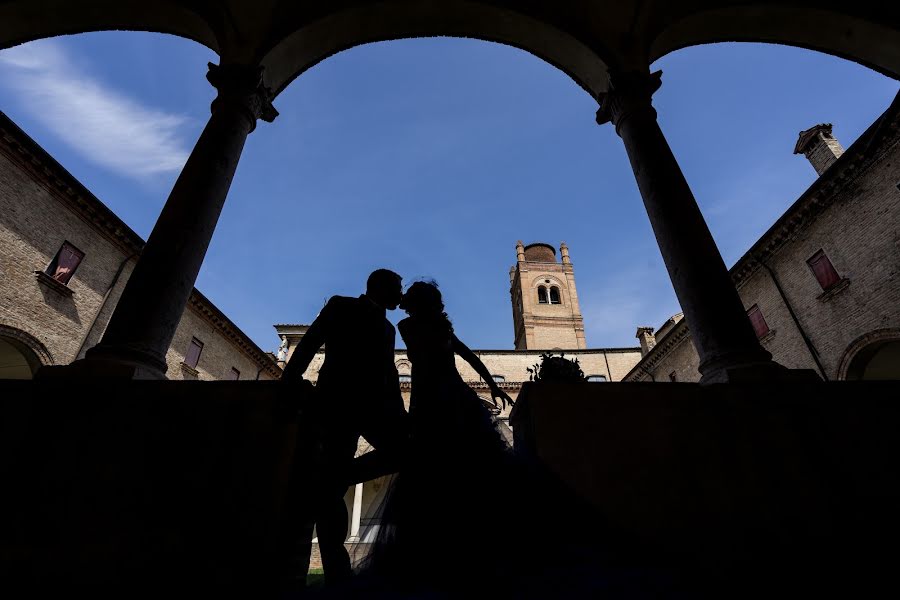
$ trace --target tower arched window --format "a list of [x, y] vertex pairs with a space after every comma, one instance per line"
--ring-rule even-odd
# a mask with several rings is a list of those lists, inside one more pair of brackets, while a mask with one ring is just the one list
[[549, 304], [561, 304], [559, 288], [555, 286], [552, 286], [549, 291]]
[[542, 285], [538, 287], [538, 300], [539, 304], [547, 304], [551, 301], [549, 301], [548, 291], [546, 287]]

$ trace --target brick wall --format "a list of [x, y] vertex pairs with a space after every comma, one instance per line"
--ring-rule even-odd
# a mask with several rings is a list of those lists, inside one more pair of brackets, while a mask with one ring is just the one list
[[[127, 256], [124, 250], [97, 232], [95, 228], [71, 212], [62, 208], [52, 192], [0, 152], [0, 323], [26, 332], [38, 339], [46, 346], [56, 364], [65, 364], [75, 359], [80, 343], [98, 312], [104, 295], [119, 265]], [[44, 271], [66, 240], [86, 254], [68, 285], [73, 294], [66, 295], [40, 284], [34, 274], [35, 270]]]
[[[874, 329], [900, 326], [900, 189], [900, 144], [895, 140], [893, 146], [872, 166], [839, 192], [837, 200], [769, 261], [800, 321], [818, 352], [829, 379], [837, 379], [839, 362], [853, 341]], [[786, 314], [783, 302], [773, 298], [767, 301], [778, 325], [776, 333], [763, 345], [781, 361], [814, 368], [808, 351]], [[806, 262], [820, 248], [828, 255], [838, 274], [848, 280], [848, 285], [835, 293], [824, 294]], [[769, 279], [768, 274], [760, 269], [740, 291], [745, 302], [764, 285], [760, 280]]]
[[[637, 363], [641, 357], [640, 348], [613, 348], [603, 349], [568, 350], [564, 352], [566, 358], [577, 358], [585, 375], [605, 375], [609, 381], [620, 381]], [[530, 380], [527, 370], [540, 360], [541, 351], [477, 350], [475, 351], [492, 375], [502, 375], [507, 382], [521, 382]], [[480, 377], [470, 365], [457, 356], [456, 367], [465, 381], [480, 382]], [[313, 360], [303, 376], [309, 380], [316, 381], [318, 372], [324, 359], [324, 353], [320, 352]], [[398, 371], [402, 374], [409, 374], [408, 357], [405, 351], [397, 350], [394, 362], [399, 364]], [[292, 357], [294, 346], [288, 350], [288, 357]]]
[[[786, 240], [762, 258], [780, 284], [785, 298], [779, 293], [771, 272], [747, 255], [732, 270], [732, 275], [738, 279], [738, 291], [746, 310], [755, 304], [760, 308], [770, 330], [760, 341], [777, 362], [791, 368], [813, 369], [821, 374], [811, 351], [801, 334], [801, 326], [817, 353], [828, 380], [838, 379], [851, 347], [857, 349], [854, 342], [879, 329], [900, 330], [900, 149], [900, 135], [895, 128], [882, 143], [875, 157], [867, 157], [857, 143], [843, 156], [868, 162], [834, 164], [807, 194], [821, 194], [827, 205], [820, 213], [810, 216], [804, 204], [793, 216], [803, 224], [794, 228]], [[648, 355], [658, 362], [651, 370], [658, 381], [668, 380], [668, 373], [675, 371], [686, 380], [695, 381], [701, 377], [696, 368], [700, 360], [691, 344], [680, 344], [676, 350], [655, 349], [655, 353], [668, 352], [661, 360]], [[824, 250], [839, 276], [847, 280], [825, 293], [806, 262], [819, 250]], [[628, 380], [647, 380], [646, 374], [635, 371]], [[796, 315], [799, 326], [790, 315], [788, 302]], [[745, 265], [751, 265], [749, 273], [741, 272]], [[766, 241], [765, 235], [754, 247]], [[664, 337], [656, 342], [664, 345]]]
[[[3, 137], [0, 141], [0, 325], [30, 335], [45, 347], [53, 364], [66, 364], [83, 357], [86, 350], [98, 343], [132, 271], [143, 241], [113, 215], [95, 198], [0, 113]], [[199, 311], [190, 306], [184, 313], [166, 357], [169, 378], [226, 379], [232, 367], [239, 369], [241, 379], [255, 379], [261, 365], [256, 352], [243, 348]], [[70, 294], [39, 282], [33, 271], [44, 271], [66, 240], [85, 254], [67, 287]], [[196, 373], [180, 367], [190, 340], [194, 335], [205, 342]], [[276, 376], [264, 368], [259, 379], [271, 379]], [[93, 218], [106, 219], [106, 227], [98, 224]], [[114, 287], [110, 288], [121, 266], [122, 270]], [[211, 314], [217, 310], [204, 300]], [[242, 337], [231, 328], [232, 336]]]
[[[227, 379], [233, 366], [239, 370], [241, 380], [256, 380], [258, 370], [260, 380], [269, 380], [275, 378], [263, 368], [261, 372], [258, 363], [228, 340], [210, 323], [189, 306], [184, 312], [166, 356], [168, 370], [166, 375], [170, 379], [185, 379], [216, 380]], [[182, 362], [194, 336], [204, 344], [196, 369], [185, 368]]]
[[653, 379], [658, 382], [667, 382], [672, 381], [671, 376], [674, 372], [676, 382], [687, 382], [699, 380], [699, 357], [696, 352], [688, 334], [672, 347], [669, 354], [670, 359], [659, 364], [652, 369]]

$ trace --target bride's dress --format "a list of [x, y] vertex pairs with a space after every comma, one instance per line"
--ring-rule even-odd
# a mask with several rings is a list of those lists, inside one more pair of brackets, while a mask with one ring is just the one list
[[[549, 475], [518, 459], [504, 440], [483, 400], [466, 384], [455, 367], [453, 332], [444, 321], [411, 317], [398, 324], [412, 365], [412, 393], [410, 407], [412, 438], [409, 459], [392, 479], [383, 502], [372, 517], [380, 523], [374, 542], [368, 544], [368, 556], [358, 565], [354, 586], [362, 597], [475, 597], [487, 593], [489, 597], [542, 598], [620, 596], [612, 588], [631, 587], [633, 582], [612, 578], [602, 565], [609, 564], [598, 525], [583, 505]], [[340, 594], [342, 598], [353, 594], [347, 589]]]

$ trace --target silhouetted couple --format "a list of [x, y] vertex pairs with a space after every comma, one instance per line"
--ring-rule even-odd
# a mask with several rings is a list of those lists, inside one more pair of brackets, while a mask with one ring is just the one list
[[[352, 570], [345, 544], [348, 517], [344, 497], [349, 485], [400, 468], [418, 470], [418, 458], [425, 456], [435, 468], [444, 469], [442, 455], [465, 443], [455, 436], [461, 429], [475, 431], [488, 437], [493, 452], [504, 452], [504, 445], [482, 400], [466, 385], [455, 368], [454, 352], [466, 359], [489, 385], [492, 396], [504, 405], [512, 400], [500, 389], [478, 357], [455, 337], [436, 285], [417, 281], [403, 296], [401, 276], [383, 268], [370, 274], [365, 294], [357, 298], [335, 296], [330, 299], [300, 341], [283, 374], [283, 381], [297, 384], [321, 347], [325, 346], [325, 358], [318, 375], [315, 404], [321, 425], [319, 466], [304, 474], [294, 469], [286, 514], [287, 523], [282, 535], [282, 553], [294, 554], [296, 562], [284, 569], [303, 570], [314, 521], [327, 584], [347, 579]], [[410, 415], [404, 408], [394, 356], [395, 331], [385, 314], [399, 306], [410, 314], [399, 325], [413, 369]], [[354, 461], [360, 435], [376, 450]], [[389, 506], [397, 491], [392, 489], [381, 509], [394, 512], [398, 507]], [[382, 514], [381, 531], [389, 530]], [[300, 543], [300, 550], [284, 547]]]
[[[309, 543], [315, 521], [326, 583], [336, 597], [473, 596], [476, 589], [494, 598], [593, 596], [599, 588], [609, 591], [609, 578], [599, 576], [598, 566], [606, 560], [595, 515], [551, 475], [514, 455], [500, 434], [491, 409], [511, 402], [476, 355], [456, 337], [436, 285], [417, 281], [401, 296], [401, 277], [383, 269], [369, 277], [366, 293], [358, 298], [332, 297], [304, 336], [284, 372], [286, 382], [298, 382], [323, 343], [326, 349], [316, 388], [321, 425], [321, 466], [304, 479], [295, 466], [282, 547], [301, 541], [306, 545], [294, 575], [302, 578], [308, 563]], [[349, 485], [395, 471], [376, 510], [366, 515], [378, 532], [364, 544], [365, 555], [352, 576], [346, 547], [347, 513], [343, 499]], [[394, 330], [384, 313], [399, 306], [410, 315], [398, 324], [412, 367], [412, 389], [409, 414], [404, 410], [394, 359]], [[455, 354], [467, 361], [489, 386], [492, 406], [473, 391], [456, 370]], [[376, 450], [354, 459], [359, 437], [363, 436]]]

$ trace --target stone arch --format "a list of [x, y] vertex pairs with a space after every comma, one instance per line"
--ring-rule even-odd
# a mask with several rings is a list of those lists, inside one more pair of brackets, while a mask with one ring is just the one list
[[849, 345], [842, 356], [837, 371], [837, 379], [842, 380], [862, 379], [862, 371], [878, 350], [889, 344], [900, 344], [900, 328], [880, 328], [860, 336]]
[[286, 35], [264, 55], [262, 62], [266, 67], [268, 80], [277, 94], [297, 77], [320, 62], [345, 50], [370, 43], [403, 39], [434, 37], [472, 38], [512, 46], [529, 53], [559, 69], [595, 98], [608, 88], [605, 50], [583, 41], [548, 22], [511, 8], [502, 8], [488, 2], [468, 0], [445, 0], [441, 2], [410, 2], [406, 0], [384, 0], [374, 2], [345, 5], [318, 19], [307, 23]]
[[900, 18], [879, 0], [858, 0], [850, 4], [823, 0], [801, 6], [758, 0], [740, 3], [722, 0], [677, 3], [666, 0], [622, 0], [618, 2], [498, 2], [494, 0], [397, 0], [290, 2], [163, 0], [152, 2], [123, 2], [116, 0], [8, 0], [0, 3], [0, 49], [57, 35], [114, 30], [146, 31], [171, 34], [199, 42], [220, 55], [223, 63], [259, 63], [266, 67], [267, 85], [278, 93], [308, 68], [341, 51], [367, 43], [408, 38], [442, 36], [472, 38], [519, 47], [558, 68], [594, 97], [608, 90], [607, 67], [642, 71], [654, 60], [679, 49], [702, 44], [729, 41], [776, 43], [812, 49], [856, 62], [900, 80]]
[[[546, 288], [548, 302], [550, 297], [550, 291], [552, 287], [557, 288], [560, 300], [560, 305], [571, 305], [567, 283], [557, 276], [550, 274], [544, 274], [533, 277], [530, 287], [535, 298], [538, 293], [538, 288], [542, 286]], [[548, 279], [550, 283], [546, 283]]]
[[859, 3], [855, 5], [821, 2], [821, 7], [802, 7], [773, 3], [755, 2], [729, 6], [707, 6], [701, 10], [691, 9], [658, 29], [649, 47], [649, 58], [651, 62], [677, 50], [692, 46], [722, 42], [751, 42], [781, 44], [817, 51], [855, 62], [895, 79], [900, 79], [900, 31], [895, 20], [893, 26], [884, 24], [890, 22], [876, 3]]
[[211, 14], [204, 15], [196, 10], [196, 3], [167, 1], [163, 2], [123, 2], [116, 0], [75, 1], [71, 0], [14, 0], [0, 3], [0, 50], [39, 39], [63, 35], [116, 30], [153, 32], [169, 34], [193, 40], [220, 54], [219, 36], [210, 24], [217, 21]]
[[18, 365], [10, 365], [11, 368], [15, 366], [27, 367], [32, 377], [40, 367], [54, 364], [52, 356], [45, 346], [36, 338], [30, 334], [17, 328], [0, 324], [0, 352], [10, 354], [9, 359], [14, 359], [18, 358], [15, 354], [19, 355], [24, 364]]
[[[531, 285], [532, 288], [536, 288], [540, 285], [550, 286], [548, 285], [555, 285], [559, 287], [565, 287], [564, 282], [558, 276], [553, 274], [545, 273], [536, 276], [532, 278]], [[549, 284], [545, 283], [545, 280], [550, 280]]]

